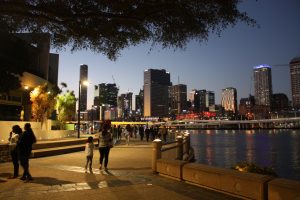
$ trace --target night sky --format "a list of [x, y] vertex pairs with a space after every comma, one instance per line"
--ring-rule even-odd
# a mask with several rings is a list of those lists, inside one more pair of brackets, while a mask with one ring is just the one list
[[130, 91], [136, 95], [143, 86], [143, 71], [148, 68], [165, 69], [170, 72], [172, 84], [186, 84], [188, 87], [188, 92], [194, 89], [204, 89], [214, 91], [216, 96], [216, 104], [220, 104], [221, 94], [222, 89], [228, 87], [237, 87], [238, 101], [243, 97], [247, 97], [251, 91], [253, 95], [252, 71], [254, 66], [262, 64], [267, 64], [272, 67], [273, 89], [273, 93], [286, 93], [291, 101], [291, 90], [288, 64], [293, 57], [300, 56], [300, 0], [248, 0], [240, 4], [240, 9], [246, 12], [259, 23], [259, 27], [252, 27], [242, 23], [238, 24], [233, 27], [229, 27], [221, 33], [220, 37], [214, 33], [211, 34], [208, 41], [201, 43], [191, 41], [184, 50], [162, 49], [158, 46], [152, 49], [150, 44], [143, 44], [123, 50], [117, 61], [111, 61], [101, 54], [96, 54], [89, 51], [79, 51], [72, 53], [69, 50], [57, 52], [54, 48], [51, 52], [60, 53], [59, 72], [59, 83], [63, 82], [67, 83], [69, 89], [75, 91], [76, 97], [78, 94], [79, 72], [80, 63], [89, 65], [89, 82], [91, 83], [88, 89], [88, 110], [93, 103], [94, 85], [102, 83], [114, 83], [113, 76], [117, 85], [121, 88], [119, 94]]

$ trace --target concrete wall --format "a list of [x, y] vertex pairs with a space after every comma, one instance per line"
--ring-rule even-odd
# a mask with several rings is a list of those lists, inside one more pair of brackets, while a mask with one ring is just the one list
[[268, 183], [268, 199], [271, 200], [300, 200], [300, 182], [291, 180], [283, 179], [278, 178], [273, 180]]
[[252, 173], [241, 172], [233, 170], [194, 163], [188, 163], [180, 160], [162, 159], [157, 159], [157, 172], [179, 180], [185, 181], [188, 183], [215, 190], [224, 193], [240, 197], [244, 199], [273, 200], [300, 200], [300, 182], [291, 180], [276, 178], [270, 176]]
[[[42, 128], [40, 122], [29, 122], [33, 130], [38, 141], [39, 140], [52, 139], [56, 139], [70, 137], [76, 137], [77, 135], [76, 131], [72, 130], [51, 130], [51, 126], [56, 123], [48, 119], [47, 123], [47, 127], [45, 124]], [[0, 144], [4, 144], [8, 143], [9, 133], [11, 132], [13, 124], [14, 125], [19, 125], [23, 130], [24, 125], [28, 122], [18, 121], [0, 121], [0, 128], [1, 126], [0, 133]]]

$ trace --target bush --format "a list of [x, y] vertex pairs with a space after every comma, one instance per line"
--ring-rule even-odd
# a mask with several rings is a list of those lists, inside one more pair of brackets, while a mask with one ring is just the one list
[[231, 168], [242, 172], [258, 173], [257, 174], [269, 175], [272, 176], [277, 177], [277, 175], [273, 168], [267, 167], [261, 167], [255, 164], [246, 162], [240, 162], [242, 163], [238, 163], [233, 167]]

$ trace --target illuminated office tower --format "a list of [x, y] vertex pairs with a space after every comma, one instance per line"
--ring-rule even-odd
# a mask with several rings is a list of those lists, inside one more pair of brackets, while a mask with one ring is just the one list
[[171, 87], [170, 77], [170, 73], [163, 69], [149, 69], [144, 71], [144, 116], [147, 117], [161, 117], [168, 116], [169, 112], [168, 113], [169, 107], [169, 91], [168, 89], [170, 85]]
[[79, 102], [80, 107], [80, 111], [86, 111], [87, 109], [87, 86], [81, 83], [84, 81], [87, 81], [88, 79], [88, 66], [84, 64], [82, 65], [80, 65], [80, 85], [81, 89], [80, 94], [80, 104]]
[[222, 89], [222, 95], [221, 104], [225, 111], [227, 111], [235, 113], [237, 112], [237, 92], [236, 88], [231, 87], [227, 87], [229, 88]]
[[297, 109], [299, 109], [300, 107], [300, 57], [296, 57], [292, 59], [289, 64], [290, 66], [291, 85], [292, 93], [292, 97], [293, 107]]
[[272, 84], [271, 67], [267, 65], [258, 65], [260, 66], [256, 66], [253, 68], [254, 88], [255, 105], [267, 106], [271, 107], [272, 89]]
[[172, 111], [176, 114], [181, 114], [182, 112], [187, 110], [187, 86], [183, 84], [180, 84], [172, 86], [170, 88], [171, 103], [171, 107]]
[[205, 102], [206, 108], [208, 108], [213, 105], [215, 105], [215, 93], [212, 91], [206, 91], [205, 96]]

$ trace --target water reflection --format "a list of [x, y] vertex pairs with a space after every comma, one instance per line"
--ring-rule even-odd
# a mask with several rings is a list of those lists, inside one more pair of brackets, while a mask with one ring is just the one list
[[217, 166], [229, 168], [242, 161], [252, 162], [261, 166], [273, 167], [279, 176], [285, 178], [300, 180], [300, 130], [283, 130], [275, 129], [273, 130], [197, 130], [191, 131], [191, 144], [194, 148], [197, 162]]

